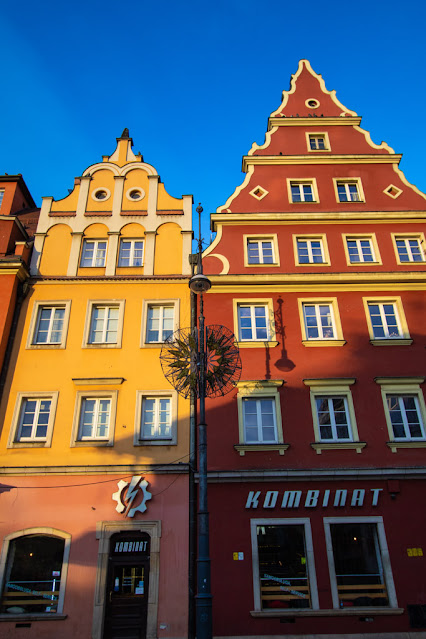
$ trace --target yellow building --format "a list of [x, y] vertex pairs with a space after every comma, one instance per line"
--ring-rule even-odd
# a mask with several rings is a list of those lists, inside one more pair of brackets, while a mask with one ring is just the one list
[[187, 632], [187, 582], [189, 401], [180, 398], [164, 377], [159, 358], [162, 343], [176, 328], [190, 326], [190, 300], [188, 284], [190, 273], [192, 195], [175, 198], [167, 193], [156, 170], [132, 152], [132, 140], [125, 128], [112, 155], [89, 167], [75, 182], [73, 191], [62, 200], [44, 197], [35, 240], [31, 269], [32, 285], [23, 306], [1, 410], [0, 464], [2, 468], [2, 536], [0, 622], [11, 637], [23, 623], [31, 626], [27, 636], [48, 638], [89, 637], [99, 639], [121, 637], [125, 628], [128, 637], [185, 637]]

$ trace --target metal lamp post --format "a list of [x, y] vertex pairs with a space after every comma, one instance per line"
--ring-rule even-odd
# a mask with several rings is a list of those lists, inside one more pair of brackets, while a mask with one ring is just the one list
[[[211, 583], [211, 571], [209, 549], [209, 519], [207, 497], [207, 436], [205, 418], [206, 376], [206, 361], [205, 332], [203, 306], [203, 294], [211, 288], [211, 281], [203, 274], [202, 261], [202, 244], [200, 231], [198, 242], [198, 262], [197, 273], [190, 279], [189, 284], [191, 291], [199, 296], [199, 312], [197, 332], [198, 335], [196, 361], [198, 373], [199, 416], [198, 431], [199, 465], [199, 477], [197, 531], [198, 544], [197, 565], [197, 590], [195, 607], [196, 619], [196, 633], [197, 639], [212, 639], [212, 606]], [[198, 206], [196, 210], [201, 220], [202, 207]]]

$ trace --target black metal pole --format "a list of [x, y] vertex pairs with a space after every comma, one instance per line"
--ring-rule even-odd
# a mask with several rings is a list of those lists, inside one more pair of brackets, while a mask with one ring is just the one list
[[198, 549], [197, 572], [196, 619], [196, 631], [197, 639], [212, 639], [212, 606], [211, 583], [211, 570], [209, 548], [209, 519], [207, 495], [207, 433], [205, 419], [205, 367], [206, 363], [205, 352], [205, 333], [203, 307], [203, 297], [201, 293], [200, 298], [200, 310], [198, 332], [199, 394], [199, 423], [198, 427], [199, 465], [199, 484], [198, 489], [199, 493], [198, 506]]

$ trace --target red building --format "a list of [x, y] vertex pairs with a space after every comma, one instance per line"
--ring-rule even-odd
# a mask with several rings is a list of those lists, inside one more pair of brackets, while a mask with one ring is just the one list
[[424, 244], [426, 196], [408, 182], [398, 167], [401, 157], [386, 144], [376, 145], [360, 126], [361, 118], [343, 106], [305, 60], [301, 61], [279, 108], [271, 114], [264, 145], [254, 145], [243, 160], [244, 181], [211, 218], [217, 237], [204, 254], [204, 271], [214, 283], [205, 300], [206, 323], [233, 327], [241, 350], [242, 376], [232, 394], [207, 402], [209, 494], [214, 636], [358, 637], [364, 635], [406, 639], [425, 635], [426, 621], [426, 499], [425, 329], [423, 320], [426, 309]]
[[16, 305], [22, 296], [22, 292], [19, 287], [29, 276], [27, 268], [30, 251], [30, 246], [28, 242], [34, 234], [37, 224], [39, 212], [29, 191], [21, 175], [6, 175], [0, 175], [0, 309], [0, 369], [2, 367], [9, 338]]

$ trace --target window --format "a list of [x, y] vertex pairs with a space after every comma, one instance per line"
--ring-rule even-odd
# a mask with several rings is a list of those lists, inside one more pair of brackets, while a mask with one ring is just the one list
[[396, 251], [397, 263], [402, 264], [413, 262], [425, 262], [424, 248], [424, 234], [412, 235], [408, 235], [404, 236], [400, 235], [392, 234], [392, 237]]
[[58, 392], [46, 393], [37, 393], [32, 394], [18, 393], [14, 414], [12, 420], [12, 426], [9, 439], [8, 447], [47, 447], [51, 445], [52, 436], [58, 396]]
[[398, 447], [408, 447], [422, 445], [426, 445], [425, 429], [426, 419], [426, 411], [424, 399], [420, 386], [424, 382], [424, 378], [376, 378], [376, 382], [381, 386], [381, 390], [389, 436], [388, 445], [395, 453]]
[[336, 297], [331, 299], [318, 300], [298, 299], [302, 320], [302, 330], [303, 342], [306, 347], [317, 343], [320, 345], [343, 345], [344, 343], [338, 310]]
[[304, 384], [310, 388], [311, 403], [315, 438], [315, 443], [311, 446], [320, 455], [323, 449], [350, 448], [360, 452], [366, 446], [365, 442], [359, 442], [358, 433], [353, 402], [350, 388], [355, 382], [355, 378], [333, 378], [331, 379], [304, 379]]
[[0, 209], [1, 207], [4, 196], [4, 190], [1, 190], [0, 188]]
[[276, 235], [270, 237], [258, 236], [251, 236], [244, 235], [244, 248], [245, 266], [270, 265], [279, 265], [277, 239]]
[[179, 300], [173, 299], [168, 300], [144, 300], [143, 305], [142, 337], [141, 344], [142, 347], [157, 347], [165, 342], [179, 327]]
[[256, 611], [270, 614], [273, 610], [277, 610], [277, 617], [280, 609], [319, 609], [319, 604], [316, 583], [312, 537], [309, 519], [305, 518], [296, 518], [292, 519], [251, 519], [254, 599]]
[[1, 613], [7, 613], [11, 615], [27, 615], [45, 613], [62, 613], [63, 609], [71, 535], [50, 529], [37, 528], [14, 533], [5, 538], [0, 565], [4, 567], [1, 603]]
[[282, 455], [289, 445], [283, 444], [283, 439], [280, 400], [278, 388], [284, 383], [280, 380], [245, 381], [237, 383], [238, 392], [237, 399], [239, 418], [239, 445], [234, 447], [243, 455], [250, 450], [278, 450]]
[[122, 239], [120, 243], [119, 255], [118, 264], [119, 267], [132, 267], [143, 266], [144, 240], [127, 240]]
[[327, 244], [325, 235], [315, 236], [293, 236], [294, 250], [295, 248], [296, 264], [298, 266], [307, 264], [318, 265], [330, 264], [330, 261]]
[[275, 403], [274, 398], [265, 398], [258, 399], [243, 398], [242, 402], [243, 412], [244, 434], [244, 441], [247, 443], [277, 443], [276, 417], [275, 410]]
[[382, 606], [397, 607], [397, 604], [383, 524], [381, 517], [373, 517], [349, 518], [324, 518], [327, 551], [333, 602], [333, 607], [337, 609], [348, 606], [355, 607], [377, 607]]
[[306, 133], [307, 147], [309, 151], [330, 151], [330, 145], [328, 135], [327, 133]]
[[174, 391], [138, 391], [137, 404], [134, 445], [169, 445], [177, 443], [177, 393]]
[[359, 178], [351, 179], [345, 179], [333, 178], [334, 188], [335, 188], [336, 198], [337, 202], [361, 202], [365, 201], [363, 192], [361, 182]]
[[149, 306], [148, 309], [147, 328], [146, 341], [149, 343], [162, 343], [173, 334], [174, 322], [174, 306]]
[[109, 391], [105, 392], [95, 391], [82, 391], [77, 393], [76, 404], [73, 427], [71, 446], [92, 445], [99, 445], [112, 446], [113, 442], [115, 418], [116, 411], [117, 391]]
[[124, 301], [113, 300], [115, 301], [89, 301], [87, 311], [85, 336], [83, 346], [87, 348], [94, 347], [103, 347], [116, 348], [121, 347], [124, 309]]
[[380, 255], [375, 235], [349, 235], [343, 234], [343, 238], [347, 262], [348, 265], [370, 264], [381, 264]]
[[79, 438], [82, 441], [86, 439], [108, 439], [108, 433], [110, 425], [111, 403], [111, 398], [83, 398], [81, 408]]
[[292, 181], [288, 180], [289, 196], [289, 201], [293, 203], [302, 202], [318, 202], [318, 199], [316, 189], [316, 184], [312, 181]]
[[99, 306], [93, 306], [90, 330], [89, 343], [94, 344], [113, 343], [117, 343], [117, 336], [119, 313], [119, 306]]
[[376, 345], [381, 345], [388, 344], [393, 342], [405, 345], [413, 343], [410, 339], [401, 301], [400, 297], [392, 299], [388, 299], [382, 298], [374, 300], [364, 299], [371, 342]]
[[89, 240], [85, 239], [83, 242], [83, 246], [80, 265], [82, 267], [105, 267], [106, 258], [107, 240]]
[[71, 301], [52, 301], [47, 302], [43, 301], [38, 301], [34, 304], [27, 342], [27, 348], [65, 348], [70, 311], [71, 305]]
[[237, 337], [240, 347], [264, 347], [266, 342], [270, 346], [276, 346], [273, 308], [271, 299], [261, 299], [251, 300], [234, 298], [233, 302], [234, 310], [234, 332]]

